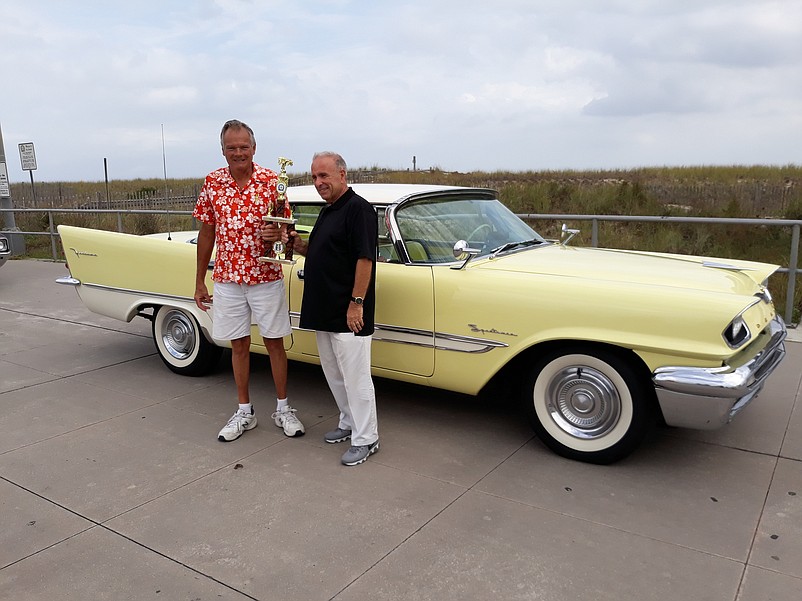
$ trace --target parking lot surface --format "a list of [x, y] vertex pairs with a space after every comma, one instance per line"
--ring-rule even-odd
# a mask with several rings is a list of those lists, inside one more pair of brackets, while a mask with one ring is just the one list
[[724, 429], [712, 432], [659, 428], [634, 455], [612, 466], [587, 465], [557, 457], [538, 442], [510, 399], [466, 396], [376, 379], [381, 450], [359, 467], [344, 467], [338, 461], [345, 447], [323, 443], [322, 434], [337, 425], [336, 407], [318, 366], [290, 363], [290, 399], [307, 429], [305, 437], [288, 439], [272, 424], [273, 390], [266, 357], [253, 356], [252, 392], [260, 425], [232, 443], [219, 443], [215, 436], [235, 408], [235, 391], [227, 352], [215, 373], [203, 378], [180, 377], [167, 370], [155, 352], [149, 322], [139, 318], [128, 324], [93, 315], [82, 306], [73, 289], [54, 283], [67, 270], [58, 262], [11, 260], [0, 271], [0, 600], [129, 600], [476, 600], [799, 601], [802, 597], [802, 343], [789, 340], [787, 358], [756, 401]]

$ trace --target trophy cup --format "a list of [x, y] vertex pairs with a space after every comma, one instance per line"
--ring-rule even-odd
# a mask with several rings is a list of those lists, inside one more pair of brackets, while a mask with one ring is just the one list
[[[278, 160], [280, 170], [276, 187], [278, 195], [278, 199], [271, 211], [270, 215], [262, 218], [265, 223], [272, 223], [285, 224], [288, 232], [292, 231], [297, 220], [292, 217], [290, 209], [286, 205], [286, 195], [289, 179], [285, 168], [293, 164], [292, 160], [280, 156]], [[287, 248], [279, 239], [273, 243], [271, 247], [267, 247], [263, 256], [258, 259], [261, 263], [268, 262], [286, 264], [295, 264], [292, 247]], [[284, 258], [279, 257], [283, 252]]]

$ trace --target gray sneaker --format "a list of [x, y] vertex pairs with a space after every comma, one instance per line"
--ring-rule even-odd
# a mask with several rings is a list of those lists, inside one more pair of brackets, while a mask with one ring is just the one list
[[347, 440], [351, 437], [352, 431], [350, 430], [342, 429], [338, 427], [335, 429], [326, 433], [324, 437], [325, 442], [334, 444]]
[[343, 455], [341, 460], [343, 465], [351, 466], [360, 464], [367, 460], [368, 456], [378, 451], [379, 449], [379, 442], [378, 440], [369, 445], [355, 446], [351, 446], [347, 452]]

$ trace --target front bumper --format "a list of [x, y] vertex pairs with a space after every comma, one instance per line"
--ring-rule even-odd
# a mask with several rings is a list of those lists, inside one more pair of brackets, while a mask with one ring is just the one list
[[747, 356], [739, 355], [740, 363], [737, 367], [730, 365], [714, 368], [682, 367], [664, 367], [656, 369], [652, 378], [659, 403], [666, 423], [671, 426], [709, 430], [719, 428], [727, 423], [758, 395], [770, 375], [780, 363], [785, 355], [786, 327], [781, 317], [777, 316], [755, 341], [744, 350]]

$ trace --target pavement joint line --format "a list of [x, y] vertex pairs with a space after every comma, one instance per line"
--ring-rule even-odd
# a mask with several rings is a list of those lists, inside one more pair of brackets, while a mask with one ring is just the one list
[[[119, 362], [66, 375], [56, 374], [39, 370], [34, 370], [40, 373], [52, 376], [52, 379], [41, 382], [37, 382], [21, 386], [18, 388], [0, 391], [0, 397], [5, 394], [16, 392], [48, 383], [54, 382], [60, 380], [67, 380], [71, 378], [103, 370], [110, 367], [114, 367], [156, 355], [155, 350], [154, 352], [124, 360]], [[10, 364], [29, 369], [34, 369], [29, 366], [16, 363], [4, 357], [0, 356], [0, 360]], [[102, 390], [105, 388], [97, 386]]]
[[[485, 478], [499, 468], [509, 459], [524, 448], [536, 437], [533, 435], [513, 450], [505, 457], [499, 461], [483, 475], [472, 484], [466, 487], [450, 482], [434, 478], [435, 480], [465, 489], [463, 491], [397, 544], [364, 570], [364, 571], [349, 582], [345, 586], [332, 596], [332, 600], [341, 594], [405, 544], [444, 512], [451, 507], [464, 496], [475, 489]], [[503, 498], [484, 491], [474, 491], [479, 494], [492, 496], [498, 498]], [[383, 464], [386, 467], [391, 467]]]
[[[196, 478], [160, 495], [128, 509], [101, 522], [84, 515], [58, 502], [19, 484], [0, 475], [1, 480], [56, 507], [90, 523], [91, 525], [46, 547], [40, 549], [24, 557], [19, 558], [4, 566], [0, 566], [0, 571], [36, 555], [46, 550], [57, 546], [77, 536], [97, 527], [117, 536], [189, 570], [228, 589], [243, 595], [254, 601], [260, 601], [259, 598], [253, 596], [211, 576], [191, 566], [122, 533], [107, 525], [108, 522], [119, 517], [144, 506], [156, 500], [229, 467], [236, 462], [232, 462], [214, 471]], [[261, 451], [261, 449], [244, 457], [248, 457]]]
[[105, 326], [66, 319], [48, 315], [40, 315], [33, 313], [18, 310], [7, 307], [0, 306], [0, 310], [6, 311], [20, 315], [24, 315], [41, 319], [63, 322], [68, 324], [75, 325], [113, 332], [120, 334], [125, 334], [148, 339], [152, 338], [151, 336], [117, 329]]

